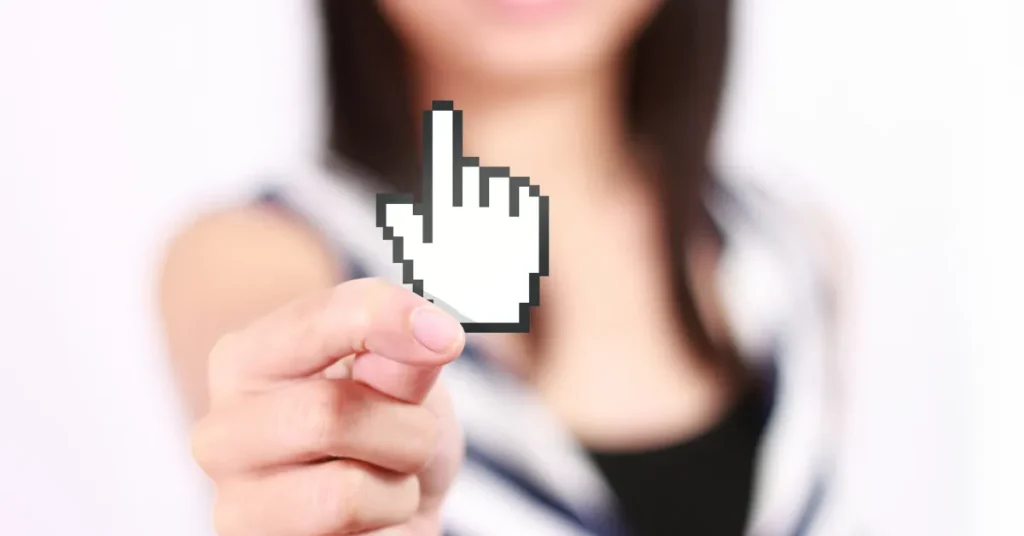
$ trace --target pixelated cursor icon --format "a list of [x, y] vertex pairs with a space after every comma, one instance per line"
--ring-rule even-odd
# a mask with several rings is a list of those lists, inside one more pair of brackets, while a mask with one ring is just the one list
[[478, 159], [462, 155], [462, 111], [455, 109], [451, 101], [436, 101], [423, 117], [423, 198], [418, 204], [411, 194], [379, 194], [377, 200], [377, 226], [383, 228], [384, 239], [393, 241], [394, 262], [402, 264], [404, 283], [418, 294], [428, 299], [460, 320], [466, 332], [528, 332], [530, 307], [539, 305], [539, 277], [548, 275], [548, 199], [524, 177], [512, 177], [508, 167], [482, 167]]

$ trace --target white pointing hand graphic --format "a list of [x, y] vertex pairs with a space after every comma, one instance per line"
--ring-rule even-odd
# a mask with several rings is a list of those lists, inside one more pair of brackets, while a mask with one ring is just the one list
[[423, 117], [423, 200], [417, 204], [411, 194], [379, 194], [377, 200], [377, 226], [383, 228], [384, 238], [393, 241], [394, 261], [403, 265], [403, 283], [459, 319], [466, 332], [529, 332], [530, 307], [539, 305], [539, 277], [548, 275], [548, 199], [524, 177], [512, 177], [508, 167], [481, 167], [479, 159], [462, 156], [462, 113], [449, 101], [436, 101]]

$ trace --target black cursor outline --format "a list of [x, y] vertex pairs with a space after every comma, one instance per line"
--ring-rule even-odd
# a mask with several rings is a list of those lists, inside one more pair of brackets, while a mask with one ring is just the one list
[[[421, 216], [424, 243], [432, 243], [433, 224], [432, 215], [433, 192], [432, 183], [432, 120], [434, 111], [453, 111], [453, 170], [452, 177], [453, 207], [463, 207], [463, 183], [462, 170], [464, 166], [479, 166], [479, 158], [462, 156], [463, 134], [462, 110], [454, 110], [454, 101], [432, 101], [432, 110], [423, 112], [422, 138], [423, 142], [422, 171], [423, 186], [421, 203], [416, 203], [413, 194], [387, 193], [377, 193], [376, 226], [383, 229], [383, 239], [392, 241], [393, 262], [401, 264], [403, 269], [403, 283], [411, 286], [416, 294], [425, 297], [423, 281], [414, 277], [413, 260], [405, 259], [403, 252], [403, 237], [396, 236], [392, 227], [387, 225], [386, 210], [388, 205], [401, 204], [413, 204], [413, 214]], [[509, 177], [510, 217], [519, 217], [519, 188], [527, 188], [530, 196], [539, 198], [539, 272], [529, 274], [530, 282], [530, 294], [528, 303], [520, 303], [518, 323], [489, 323], [461, 322], [463, 328], [466, 333], [526, 333], [530, 331], [530, 309], [540, 305], [540, 277], [549, 275], [549, 198], [540, 194], [539, 186], [530, 184], [528, 177], [512, 177], [508, 167], [480, 167], [480, 207], [489, 206], [490, 178]]]

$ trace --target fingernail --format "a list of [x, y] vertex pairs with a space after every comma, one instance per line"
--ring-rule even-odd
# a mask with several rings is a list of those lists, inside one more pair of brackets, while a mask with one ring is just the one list
[[413, 335], [418, 342], [433, 352], [440, 353], [447, 351], [455, 344], [462, 335], [462, 327], [455, 319], [433, 306], [421, 306], [412, 312], [411, 319]]

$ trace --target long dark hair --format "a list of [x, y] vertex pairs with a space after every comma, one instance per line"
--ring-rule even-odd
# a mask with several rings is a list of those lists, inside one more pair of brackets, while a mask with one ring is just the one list
[[[633, 136], [652, 151], [656, 192], [665, 202], [662, 211], [674, 277], [679, 317], [688, 336], [702, 354], [724, 358], [728, 365], [737, 365], [733, 349], [716, 346], [698, 311], [688, 266], [686, 245], [708, 222], [702, 199], [714, 183], [707, 160], [724, 81], [731, 4], [730, 0], [666, 0], [631, 48], [628, 117]], [[417, 192], [420, 186], [418, 141], [412, 95], [399, 40], [370, 0], [321, 0], [328, 88], [330, 149], [334, 154], [380, 178], [400, 191]]]

